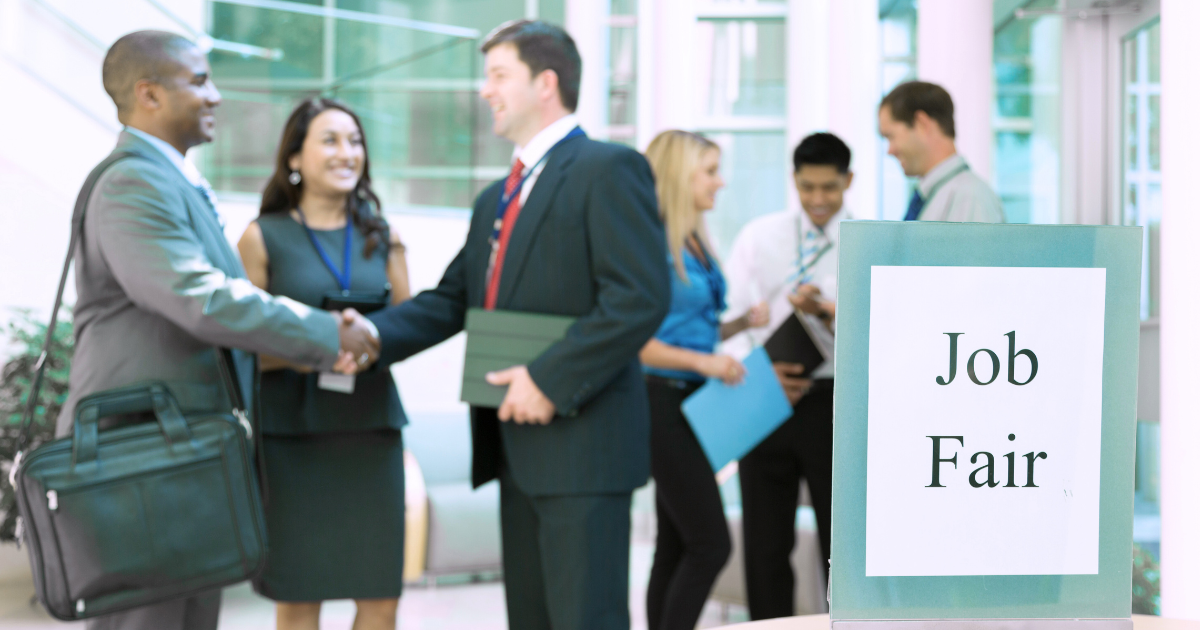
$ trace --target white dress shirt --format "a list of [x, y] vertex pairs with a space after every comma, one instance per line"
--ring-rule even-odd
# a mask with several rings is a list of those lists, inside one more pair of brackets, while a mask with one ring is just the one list
[[528, 174], [520, 193], [520, 202], [523, 206], [545, 165], [547, 161], [540, 161], [554, 145], [561, 140], [579, 124], [576, 114], [568, 114], [549, 125], [532, 138], [524, 147], [514, 147], [513, 160], [520, 159], [524, 167], [523, 175]]
[[[765, 327], [749, 329], [730, 338], [723, 343], [721, 351], [737, 358], [745, 357], [755, 346], [763, 344], [795, 311], [787, 297], [801, 281], [800, 253], [803, 234], [813, 233], [821, 247], [821, 255], [805, 269], [811, 283], [818, 287], [823, 298], [837, 302], [838, 248], [840, 221], [850, 218], [844, 207], [822, 229], [815, 226], [804, 211], [783, 211], [756, 218], [742, 228], [735, 240], [730, 256], [724, 267], [728, 285], [726, 319], [730, 320], [741, 316], [758, 302], [767, 301], [770, 308], [769, 324]], [[807, 329], [815, 333], [814, 340], [829, 357], [811, 374], [815, 378], [832, 378], [834, 373], [833, 351], [833, 334], [818, 317], [806, 314]]]
[[930, 170], [919, 182], [918, 189], [925, 204], [918, 218], [925, 221], [1004, 223], [1004, 216], [1001, 202], [986, 182], [968, 167], [964, 159], [959, 154], [954, 154]]

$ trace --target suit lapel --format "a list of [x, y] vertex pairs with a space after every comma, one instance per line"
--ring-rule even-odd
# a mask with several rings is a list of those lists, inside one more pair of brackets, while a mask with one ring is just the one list
[[549, 157], [519, 215], [508, 244], [497, 299], [497, 306], [506, 304], [519, 280], [539, 228], [548, 213], [584, 138], [580, 137], [562, 144]]
[[173, 163], [154, 146], [131, 133], [122, 132], [118, 144], [118, 148], [132, 151], [163, 166], [181, 189], [185, 200], [185, 210], [196, 230], [197, 236], [208, 253], [213, 265], [229, 276], [237, 278], [246, 277], [239, 258], [233, 252], [226, 238], [214, 211], [210, 206], [208, 201], [197, 188], [190, 183]]

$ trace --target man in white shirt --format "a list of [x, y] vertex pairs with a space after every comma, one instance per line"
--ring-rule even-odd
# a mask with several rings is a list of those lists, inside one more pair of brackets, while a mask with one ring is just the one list
[[879, 110], [879, 131], [889, 142], [889, 153], [898, 159], [906, 175], [921, 178], [903, 220], [1004, 223], [1003, 209], [999, 199], [986, 182], [970, 168], [956, 150], [953, 101], [947, 91], [940, 86], [927, 82], [911, 81], [899, 85], [882, 100]]
[[794, 577], [789, 559], [795, 542], [795, 519], [802, 477], [808, 484], [825, 559], [829, 557], [832, 470], [833, 334], [835, 327], [839, 225], [848, 213], [843, 209], [844, 193], [852, 183], [851, 152], [842, 140], [826, 132], [805, 137], [793, 154], [794, 178], [803, 212], [785, 211], [759, 217], [745, 226], [736, 239], [725, 269], [729, 285], [727, 313], [741, 313], [763, 300], [770, 305], [771, 318], [767, 327], [749, 330], [728, 340], [723, 350], [739, 357], [764, 342], [791, 317], [802, 317], [812, 339], [828, 358], [802, 377], [804, 366], [776, 362], [775, 370], [795, 410], [792, 417], [739, 462], [742, 500], [745, 570], [749, 611], [752, 621], [794, 615]]

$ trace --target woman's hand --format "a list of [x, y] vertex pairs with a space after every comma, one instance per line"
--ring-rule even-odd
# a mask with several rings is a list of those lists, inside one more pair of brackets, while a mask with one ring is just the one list
[[712, 354], [703, 356], [698, 363], [695, 371], [707, 377], [719, 379], [728, 385], [736, 385], [741, 383], [746, 373], [745, 367], [735, 359], [726, 355]]

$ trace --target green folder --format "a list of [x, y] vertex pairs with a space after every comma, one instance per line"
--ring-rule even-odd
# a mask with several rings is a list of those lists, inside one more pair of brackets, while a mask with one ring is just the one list
[[567, 330], [576, 320], [571, 317], [510, 311], [468, 309], [466, 317], [467, 340], [460, 400], [474, 406], [499, 408], [507, 391], [507, 387], [487, 384], [485, 377], [487, 373], [519, 365], [527, 365], [565, 336]]

